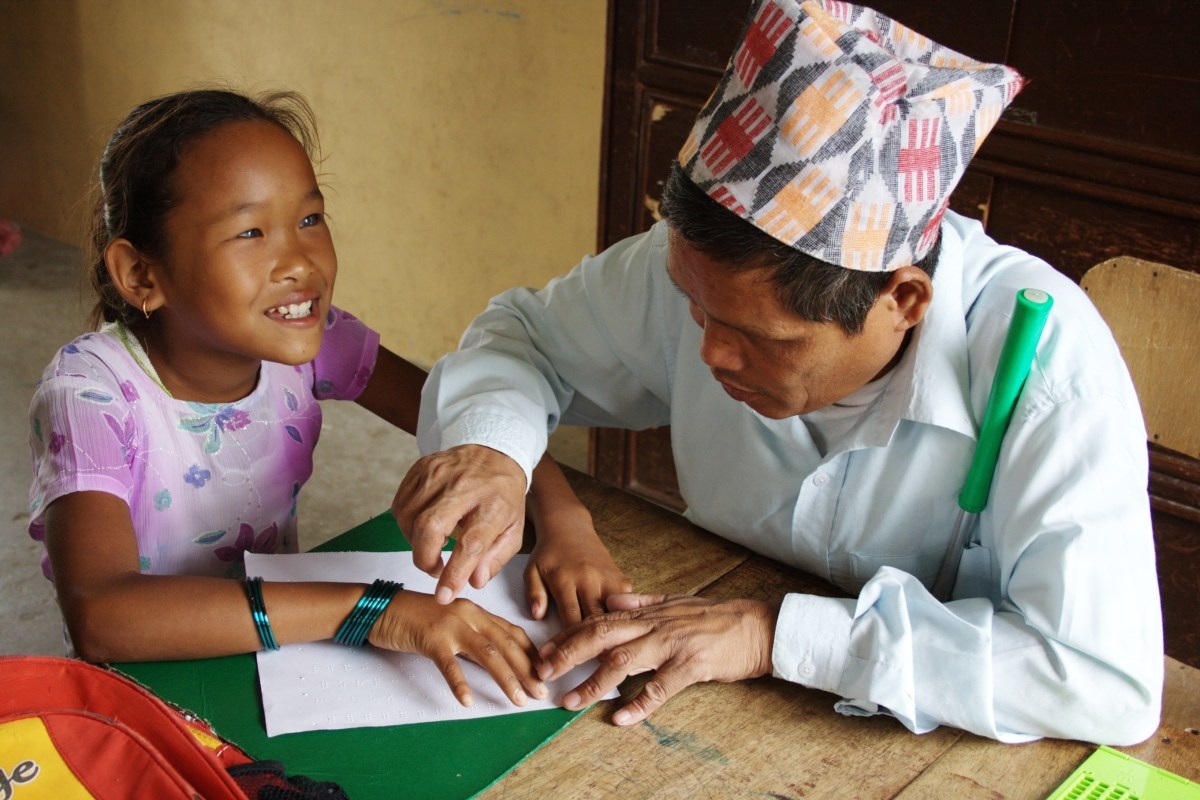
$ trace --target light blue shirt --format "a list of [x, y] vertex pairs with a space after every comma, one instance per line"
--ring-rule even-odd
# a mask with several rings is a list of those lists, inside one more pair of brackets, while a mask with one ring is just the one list
[[[883, 389], [850, 429], [822, 454], [801, 418], [770, 420], [726, 395], [698, 356], [701, 332], [666, 274], [666, 225], [618, 243], [540, 290], [514, 289], [496, 298], [465, 332], [460, 349], [437, 363], [424, 390], [419, 437], [424, 452], [470, 443], [484, 444], [509, 455], [530, 475], [557, 423], [640, 428], [668, 424], [687, 519], [752, 550], [825, 578], [854, 596], [838, 599], [791, 593], [784, 599], [775, 634], [774, 675], [840, 696], [836, 707], [846, 714], [891, 714], [916, 733], [947, 724], [1010, 743], [1047, 736], [1121, 745], [1144, 741], [1158, 725], [1163, 677], [1162, 628], [1148, 499], [1146, 434], [1134, 388], [1110, 331], [1077, 285], [1038, 259], [990, 240], [975, 221], [946, 213], [933, 302]], [[1004, 442], [988, 505], [979, 517], [977, 541], [965, 554], [954, 599], [943, 605], [929, 593], [953, 529], [958, 495], [969, 464], [1017, 291], [1031, 286], [1052, 294], [1055, 305]]]

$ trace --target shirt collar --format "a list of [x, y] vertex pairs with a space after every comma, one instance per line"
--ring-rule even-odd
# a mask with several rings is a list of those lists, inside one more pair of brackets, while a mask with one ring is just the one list
[[941, 427], [975, 439], [976, 427], [969, 403], [966, 315], [962, 300], [963, 250], [961, 239], [951, 226], [943, 224], [941, 250], [933, 281], [934, 289], [933, 300], [923, 320], [916, 327], [906, 350], [874, 408], [865, 413], [853, 430], [839, 444], [838, 451], [886, 446], [902, 420]]

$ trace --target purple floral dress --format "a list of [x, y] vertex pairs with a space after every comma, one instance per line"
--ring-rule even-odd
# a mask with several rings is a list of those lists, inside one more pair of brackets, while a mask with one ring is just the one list
[[[248, 397], [230, 404], [209, 404], [174, 400], [138, 364], [114, 326], [82, 336], [60, 349], [42, 375], [29, 411], [34, 478], [30, 492], [30, 536], [43, 541], [45, 507], [59, 497], [77, 491], [102, 491], [116, 495], [129, 503], [143, 573], [241, 577], [245, 552], [296, 552], [298, 543], [297, 506], [299, 491], [312, 473], [312, 455], [321, 429], [320, 399], [355, 400], [368, 383], [378, 350], [380, 336], [350, 314], [334, 308], [328, 316], [321, 350], [313, 362], [295, 367], [264, 361], [256, 388]], [[42, 571], [52, 578], [48, 559], [43, 552]]]

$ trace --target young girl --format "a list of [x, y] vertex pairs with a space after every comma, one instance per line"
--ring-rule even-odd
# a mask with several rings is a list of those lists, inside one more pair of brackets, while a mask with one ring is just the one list
[[[99, 297], [92, 319], [99, 329], [63, 346], [42, 376], [30, 410], [34, 471], [29, 532], [46, 545], [42, 569], [54, 582], [72, 646], [87, 661], [120, 661], [203, 658], [322, 638], [422, 654], [434, 660], [462, 704], [472, 697], [455, 657], [461, 655], [483, 666], [516, 705], [547, 692], [532, 670], [533, 646], [523, 630], [465, 600], [442, 606], [429, 595], [399, 590], [395, 584], [271, 583], [244, 579], [244, 552], [296, 552], [298, 493], [309, 476], [321, 422], [320, 399], [350, 399], [412, 433], [425, 372], [379, 346], [379, 335], [330, 304], [338, 265], [312, 163], [316, 141], [311, 112], [300, 97], [285, 92], [255, 100], [227, 91], [203, 90], [157, 98], [134, 109], [112, 135], [101, 159], [90, 277]], [[535, 473], [531, 510], [552, 594], [574, 604], [628, 588], [554, 463], [547, 458]]]

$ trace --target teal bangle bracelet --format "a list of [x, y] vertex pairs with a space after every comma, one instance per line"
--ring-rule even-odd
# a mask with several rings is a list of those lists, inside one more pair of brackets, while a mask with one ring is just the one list
[[269, 650], [278, 650], [279, 646], [274, 637], [266, 611], [261, 588], [262, 577], [248, 577], [245, 581], [245, 586], [251, 609], [252, 618], [264, 649]]
[[335, 641], [350, 646], [360, 646], [364, 644], [372, 627], [397, 592], [403, 588], [404, 584], [380, 579], [374, 581], [357, 603], [336, 634]]

